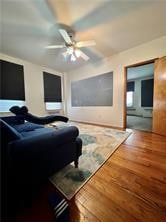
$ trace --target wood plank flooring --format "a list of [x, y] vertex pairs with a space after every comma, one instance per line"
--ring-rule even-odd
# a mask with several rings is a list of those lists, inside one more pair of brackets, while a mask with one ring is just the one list
[[79, 192], [70, 203], [71, 213], [71, 222], [97, 222], [99, 221], [104, 222], [133, 222], [137, 221], [146, 222], [162, 222], [166, 221], [166, 137], [160, 136], [152, 133], [137, 131], [133, 131], [133, 133], [117, 150], [104, 165]]
[[[153, 222], [166, 222], [166, 137], [146, 132], [137, 131], [133, 131], [133, 133], [116, 151], [109, 159], [87, 183], [70, 202], [71, 222]], [[15, 222], [54, 222], [53, 212], [50, 208], [48, 202], [48, 195], [53, 192], [55, 192], [55, 188], [50, 184], [42, 189], [39, 196], [40, 197], [35, 200], [30, 208], [26, 209], [17, 216]]]

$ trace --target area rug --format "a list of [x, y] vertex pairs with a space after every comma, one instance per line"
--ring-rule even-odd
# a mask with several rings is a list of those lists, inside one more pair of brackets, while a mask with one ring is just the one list
[[[115, 129], [97, 126], [86, 124], [74, 123], [70, 123], [67, 125], [74, 125], [79, 128], [80, 135], [79, 137], [83, 140], [82, 154], [79, 159], [79, 168], [75, 168], [73, 163], [67, 166], [52, 176], [50, 180], [61, 193], [69, 200], [77, 193], [80, 189], [95, 173], [105, 162], [113, 153], [119, 146], [130, 134], [130, 132], [117, 130]], [[63, 128], [64, 126], [58, 126]]]

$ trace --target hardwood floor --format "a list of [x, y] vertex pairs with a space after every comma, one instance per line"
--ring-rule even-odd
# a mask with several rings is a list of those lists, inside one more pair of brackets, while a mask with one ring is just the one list
[[146, 222], [162, 222], [166, 221], [166, 137], [146, 132], [137, 131], [133, 131], [133, 133], [117, 150], [104, 165], [79, 192], [70, 203], [71, 213], [71, 221], [74, 222], [99, 222], [97, 221], [106, 222], [133, 222], [137, 221]]
[[[133, 131], [133, 133], [116, 151], [108, 160], [77, 194], [74, 199], [70, 201], [71, 222], [139, 222], [162, 222], [166, 221], [166, 137], [142, 131]], [[33, 202], [32, 206], [26, 209], [15, 218], [14, 222], [54, 222], [54, 217], [53, 212], [48, 203], [48, 195], [56, 190], [52, 184], [48, 184], [40, 193], [38, 198]]]

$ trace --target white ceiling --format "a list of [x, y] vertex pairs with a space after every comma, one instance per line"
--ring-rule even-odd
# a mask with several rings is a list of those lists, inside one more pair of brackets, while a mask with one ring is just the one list
[[[1, 51], [6, 54], [27, 60], [31, 62], [53, 68], [60, 71], [69, 71], [87, 63], [92, 63], [105, 57], [107, 57], [133, 47], [160, 37], [166, 35], [166, 0], [111, 0], [1, 0], [2, 2], [1, 16], [2, 22], [2, 31], [1, 35], [2, 44]], [[94, 39], [98, 45], [82, 49], [91, 59], [87, 62], [86, 62], [80, 58], [75, 62], [65, 61], [62, 55], [63, 49], [45, 49], [44, 47], [48, 45], [62, 43], [63, 40], [58, 31], [59, 25], [61, 23], [65, 24], [67, 28], [70, 27], [76, 32], [75, 40], [89, 40]]]
[[127, 70], [127, 80], [135, 79], [139, 78], [143, 78], [153, 76], [154, 74], [154, 63], [150, 63], [152, 64], [148, 64], [140, 66], [129, 68]]

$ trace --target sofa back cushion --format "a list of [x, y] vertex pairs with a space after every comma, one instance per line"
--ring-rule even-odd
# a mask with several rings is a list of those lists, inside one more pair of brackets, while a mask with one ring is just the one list
[[17, 116], [8, 116], [0, 117], [1, 119], [2, 120], [8, 124], [12, 126], [15, 125], [23, 124], [25, 121], [23, 116], [21, 115]]
[[13, 125], [13, 129], [14, 127], [16, 131], [17, 129], [17, 132], [21, 133], [24, 132], [34, 131], [35, 129], [44, 128], [44, 126], [28, 122], [23, 123], [25, 124]]
[[1, 119], [0, 120], [0, 126], [1, 138], [2, 146], [5, 145], [7, 145], [7, 143], [11, 142], [11, 141], [20, 139], [21, 138], [21, 134], [17, 132], [14, 128]]

